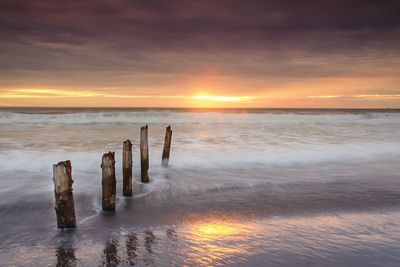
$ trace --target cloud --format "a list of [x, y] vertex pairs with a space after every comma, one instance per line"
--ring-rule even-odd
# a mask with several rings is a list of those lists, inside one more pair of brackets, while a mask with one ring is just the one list
[[50, 89], [11, 89], [13, 90], [8, 90], [4, 92], [0, 92], [0, 98], [10, 99], [15, 98], [54, 98], [75, 97], [90, 97], [103, 96], [104, 94], [96, 92], [82, 90], [76, 91], [60, 90]]
[[[203, 1], [170, 0], [158, 1], [69, 1], [61, 4], [54, 1], [39, 1], [5, 0], [0, 3], [0, 26], [3, 30], [0, 36], [3, 44], [12, 43], [32, 57], [34, 53], [44, 57], [43, 63], [36, 66], [46, 64], [50, 67], [67, 68], [73, 65], [97, 69], [99, 65], [105, 68], [147, 67], [158, 69], [152, 64], [146, 66], [145, 62], [153, 62], [157, 60], [150, 55], [159, 54], [175, 55], [172, 59], [185, 58], [192, 54], [204, 57], [209, 52], [209, 58], [221, 52], [225, 54], [247, 54], [251, 56], [266, 51], [271, 51], [267, 55], [275, 60], [288, 52], [294, 57], [294, 53], [322, 55], [328, 52], [334, 54], [375, 53], [383, 48], [388, 52], [399, 54], [399, 22], [397, 11], [400, 5], [397, 1], [386, 1], [382, 3], [363, 1], [289, 1], [239, 0]], [[160, 69], [169, 63], [161, 62]]]
[[184, 99], [199, 100], [211, 101], [218, 102], [249, 102], [258, 97], [252, 96], [223, 96], [201, 95], [197, 95], [193, 96], [189, 95], [142, 95], [120, 94], [114, 94], [95, 91], [81, 90], [70, 90], [48, 89], [12, 89], [4, 92], [0, 92], [0, 99], [49, 99], [56, 98], [91, 98], [95, 97], [106, 98], [120, 98], [125, 99], [129, 98], [134, 99], [173, 99], [180, 100]]
[[321, 99], [331, 99], [344, 97], [341, 95], [318, 95], [316, 96], [307, 96], [308, 98]]
[[374, 99], [400, 99], [400, 94], [364, 94], [360, 95], [356, 95], [357, 98]]

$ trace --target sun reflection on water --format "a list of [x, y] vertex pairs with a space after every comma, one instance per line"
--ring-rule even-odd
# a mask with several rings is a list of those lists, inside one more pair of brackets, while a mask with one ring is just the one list
[[227, 236], [231, 235], [235, 233], [235, 231], [239, 230], [237, 226], [232, 224], [214, 223], [208, 223], [200, 225], [197, 228], [197, 232], [205, 236], [212, 236], [216, 235], [223, 236]]
[[245, 242], [249, 235], [249, 230], [248, 225], [237, 222], [221, 220], [212, 220], [214, 221], [198, 222], [192, 225], [189, 230], [191, 234], [187, 236], [188, 242], [190, 244], [188, 256], [188, 260], [198, 266], [206, 266], [213, 265], [216, 261], [220, 262], [223, 260], [228, 260], [229, 257], [233, 256], [249, 254], [249, 248]]

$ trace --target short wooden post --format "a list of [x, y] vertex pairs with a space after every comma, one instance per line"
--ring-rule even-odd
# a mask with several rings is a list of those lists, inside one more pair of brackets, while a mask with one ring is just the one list
[[165, 137], [164, 141], [164, 145], [162, 157], [162, 167], [168, 167], [169, 160], [170, 154], [171, 143], [172, 135], [172, 131], [171, 126], [168, 126], [166, 129]]
[[144, 183], [148, 183], [149, 181], [148, 171], [149, 167], [149, 159], [148, 140], [148, 126], [146, 125], [145, 127], [141, 127], [140, 140], [140, 145], [141, 165], [141, 181]]
[[57, 219], [57, 227], [62, 229], [65, 228], [76, 228], [76, 222], [74, 204], [73, 192], [72, 185], [73, 183], [71, 162], [69, 160], [60, 162], [53, 166], [53, 180], [55, 188], [54, 192], [55, 194], [55, 207]]
[[123, 142], [123, 161], [122, 165], [123, 171], [123, 196], [129, 197], [132, 196], [132, 144], [130, 140], [127, 140]]
[[101, 169], [102, 167], [102, 207], [103, 211], [115, 211], [116, 189], [115, 165], [115, 152], [110, 152], [103, 155], [102, 160]]

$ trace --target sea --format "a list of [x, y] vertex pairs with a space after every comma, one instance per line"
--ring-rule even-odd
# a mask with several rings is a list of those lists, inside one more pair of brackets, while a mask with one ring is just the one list
[[[182, 109], [21, 108], [0, 108], [0, 266], [400, 266], [400, 110], [326, 109]], [[77, 227], [73, 230], [57, 230], [53, 177], [53, 165], [65, 160], [71, 160]], [[101, 159], [103, 154], [114, 150], [116, 158], [117, 199], [115, 212], [103, 212], [101, 205], [102, 184]], [[133, 144], [133, 197], [122, 197], [122, 143], [129, 138]], [[140, 183], [140, 156], [139, 147], [140, 127], [149, 126], [150, 184]], [[170, 125], [173, 131], [169, 168], [161, 168], [161, 160], [165, 130]]]

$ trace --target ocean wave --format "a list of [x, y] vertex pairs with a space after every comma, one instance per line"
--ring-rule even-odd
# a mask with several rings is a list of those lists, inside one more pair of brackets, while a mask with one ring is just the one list
[[[378, 160], [382, 158], [391, 158], [400, 156], [400, 143], [392, 142], [367, 142], [365, 143], [331, 144], [300, 144], [290, 147], [279, 145], [262, 146], [258, 148], [254, 147], [236, 148], [231, 146], [202, 149], [197, 146], [184, 145], [173, 148], [170, 163], [171, 167], [177, 169], [188, 169], [217, 168], [229, 169], [248, 168], [260, 166], [289, 166], [299, 164], [317, 164], [327, 162], [339, 163], [344, 162], [364, 162]], [[7, 151], [3, 149], [0, 153], [0, 173], [10, 171], [31, 172], [48, 173], [52, 171], [52, 164], [68, 159], [72, 161], [74, 171], [89, 173], [100, 173], [101, 156], [106, 151], [95, 150], [82, 152], [75, 152], [60, 150], [56, 151], [14, 150]], [[160, 173], [161, 150], [150, 147], [150, 168]], [[134, 150], [134, 171], [138, 171], [140, 164], [139, 150]], [[119, 171], [122, 160], [120, 149], [116, 149], [116, 167]]]
[[146, 111], [108, 111], [90, 112], [52, 113], [38, 113], [30, 114], [6, 111], [0, 111], [0, 125], [52, 125], [75, 124], [116, 124], [120, 123], [131, 124], [156, 124], [160, 123], [177, 124], [214, 124], [229, 123], [252, 124], [305, 124], [309, 123], [320, 124], [377, 124], [400, 123], [400, 113], [396, 112], [368, 112], [346, 113], [333, 113], [335, 114], [316, 112], [267, 112], [262, 113], [240, 112], [180, 112], [165, 110], [161, 111], [157, 110], [148, 110]]

